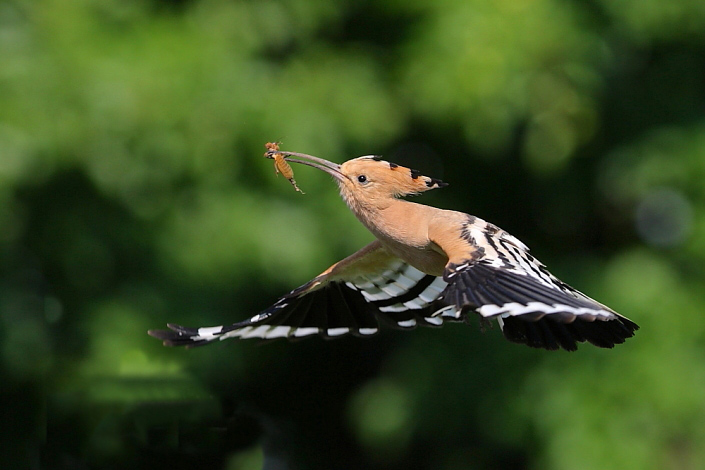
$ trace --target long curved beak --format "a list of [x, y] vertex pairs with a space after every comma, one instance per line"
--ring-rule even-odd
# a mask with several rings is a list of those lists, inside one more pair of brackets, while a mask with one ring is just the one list
[[[301, 153], [276, 150], [278, 151], [271, 150], [266, 153], [276, 154], [277, 153], [285, 156], [286, 161], [306, 165], [318, 169], [327, 173], [342, 182], [346, 180], [346, 176], [340, 171], [340, 165], [311, 155]], [[297, 158], [290, 158], [292, 157], [299, 157]]]

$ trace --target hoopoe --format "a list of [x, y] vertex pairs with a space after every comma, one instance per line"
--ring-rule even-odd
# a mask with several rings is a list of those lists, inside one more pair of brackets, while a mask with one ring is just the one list
[[316, 335], [329, 339], [350, 335], [365, 337], [377, 334], [382, 323], [401, 330], [419, 326], [440, 327], [444, 321], [467, 321], [473, 312], [484, 322], [496, 320], [508, 340], [535, 348], [576, 350], [578, 342], [589, 342], [598, 347], [610, 348], [633, 336], [638, 327], [635, 323], [556, 278], [533, 256], [522, 242], [497, 226], [465, 213], [440, 209], [408, 201], [401, 198], [448, 185], [437, 179], [425, 176], [418, 171], [385, 161], [376, 156], [364, 156], [347, 161], [341, 165], [306, 154], [276, 150], [290, 162], [306, 165], [326, 172], [337, 181], [342, 198], [361, 223], [375, 236], [376, 240], [330, 267], [310, 281], [285, 295], [268, 308], [244, 321], [227, 326], [191, 328], [168, 324], [169, 330], [151, 330], [147, 332], [169, 346], [196, 346], [228, 338], [293, 339]]

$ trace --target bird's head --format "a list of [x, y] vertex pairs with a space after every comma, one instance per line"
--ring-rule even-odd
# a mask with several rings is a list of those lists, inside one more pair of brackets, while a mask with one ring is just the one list
[[384, 204], [385, 200], [413, 195], [433, 189], [447, 186], [447, 184], [438, 179], [425, 176], [418, 171], [382, 160], [379, 156], [364, 156], [349, 160], [340, 165], [332, 162], [305, 154], [292, 152], [280, 151], [287, 161], [311, 166], [327, 173], [335, 178], [340, 188], [341, 194], [351, 208], [358, 205], [367, 206]]

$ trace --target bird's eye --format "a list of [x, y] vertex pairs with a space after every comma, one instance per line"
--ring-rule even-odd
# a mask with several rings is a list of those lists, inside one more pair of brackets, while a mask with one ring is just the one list
[[359, 175], [358, 178], [357, 178], [360, 183], [365, 183], [367, 181], [367, 177], [364, 175]]

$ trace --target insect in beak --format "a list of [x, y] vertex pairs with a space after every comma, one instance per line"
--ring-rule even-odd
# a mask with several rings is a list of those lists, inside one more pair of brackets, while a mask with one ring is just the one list
[[279, 143], [275, 142], [270, 142], [265, 145], [267, 152], [263, 155], [266, 157], [274, 160], [275, 173], [277, 174], [281, 173], [292, 184], [296, 191], [305, 194], [298, 186], [294, 178], [294, 174], [293, 170], [284, 157], [282, 153], [279, 152]]
[[306, 165], [323, 171], [329, 174], [341, 182], [347, 179], [340, 170], [340, 165], [321, 158], [306, 154], [295, 152], [279, 151], [277, 145], [277, 149], [269, 149], [265, 155], [269, 158], [275, 158], [274, 154], [282, 155], [286, 161]]

